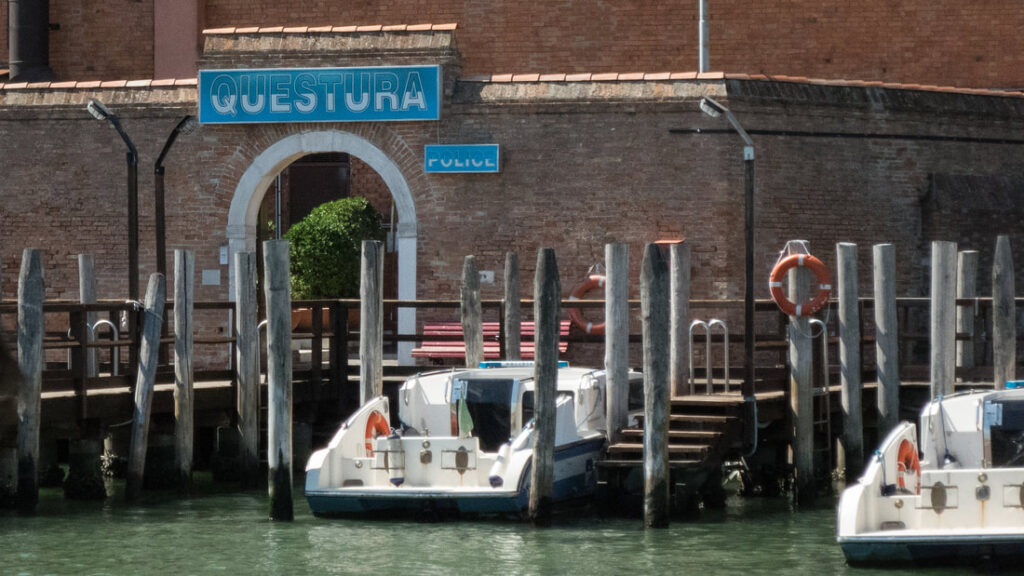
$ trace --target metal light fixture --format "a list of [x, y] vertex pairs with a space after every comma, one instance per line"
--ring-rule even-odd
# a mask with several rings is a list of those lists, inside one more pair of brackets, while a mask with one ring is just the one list
[[137, 301], [139, 297], [138, 224], [138, 176], [137, 172], [138, 156], [135, 146], [124, 130], [120, 123], [118, 116], [105, 106], [100, 100], [93, 98], [88, 103], [86, 107], [88, 112], [98, 120], [110, 122], [126, 144], [128, 149], [126, 157], [127, 162], [128, 206], [128, 248], [129, 270], [129, 299]]
[[165, 168], [163, 164], [165, 158], [176, 139], [180, 135], [187, 135], [193, 132], [199, 124], [193, 115], [186, 115], [178, 123], [168, 137], [154, 165], [154, 185], [156, 244], [156, 259], [157, 271], [166, 277], [166, 252], [165, 241], [166, 237], [165, 220], [165, 195], [164, 180]]
[[744, 141], [743, 156], [745, 167], [745, 287], [744, 302], [745, 306], [744, 329], [744, 376], [742, 391], [748, 410], [746, 416], [746, 444], [750, 447], [751, 453], [757, 449], [757, 417], [755, 389], [754, 351], [755, 347], [754, 328], [754, 299], [753, 295], [754, 275], [754, 151], [753, 142], [728, 108], [708, 96], [700, 100], [699, 107], [706, 114], [714, 118], [725, 116], [732, 127]]

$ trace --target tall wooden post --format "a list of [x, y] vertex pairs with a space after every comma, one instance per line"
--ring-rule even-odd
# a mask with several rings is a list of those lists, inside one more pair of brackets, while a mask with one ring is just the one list
[[[956, 339], [956, 367], [973, 368], [975, 364], [974, 357], [974, 328], [976, 312], [975, 306], [957, 306], [956, 313], [956, 327], [957, 333], [968, 334], [968, 340]], [[957, 299], [971, 299], [977, 297], [976, 284], [979, 252], [971, 250], [958, 252]]]
[[852, 243], [838, 243], [837, 248], [837, 268], [840, 341], [841, 399], [843, 415], [843, 443], [846, 465], [846, 478], [852, 479], [860, 476], [864, 461], [862, 403], [861, 342], [858, 286], [857, 245]]
[[669, 467], [668, 440], [669, 406], [668, 358], [669, 324], [668, 318], [669, 298], [668, 268], [656, 244], [647, 244], [642, 262], [640, 283], [643, 330], [644, 396], [643, 464], [644, 474], [644, 525], [649, 528], [667, 528], [669, 521]]
[[257, 264], [255, 253], [239, 253], [235, 254], [236, 279], [235, 284], [236, 364], [238, 387], [238, 424], [241, 441], [240, 452], [243, 483], [250, 485], [255, 484], [259, 458], [259, 432], [260, 362], [258, 324]]
[[383, 316], [383, 273], [382, 256], [383, 244], [379, 241], [363, 240], [361, 251], [360, 302], [360, 335], [359, 348], [360, 370], [360, 406], [383, 393], [383, 366], [382, 362], [383, 332], [382, 324]]
[[629, 373], [629, 244], [605, 244], [606, 281], [605, 295], [605, 357], [606, 379], [606, 422], [609, 445], [619, 441], [622, 431], [627, 425], [628, 413]]
[[[96, 304], [97, 296], [94, 257], [90, 254], [78, 254], [79, 282], [79, 301], [83, 304]], [[93, 378], [98, 375], [97, 352], [96, 348], [88, 348], [85, 354], [86, 370], [87, 377]], [[97, 312], [86, 312], [85, 320], [91, 328], [97, 322]], [[91, 329], [84, 332], [88, 343], [92, 343], [95, 339]]]
[[878, 386], [877, 397], [878, 419], [878, 438], [883, 438], [899, 423], [899, 391], [900, 385], [898, 356], [899, 347], [895, 276], [895, 252], [893, 244], [878, 244], [873, 247], [873, 268], [874, 312], [876, 339], [876, 362]]
[[460, 295], [461, 299], [460, 312], [465, 344], [465, 359], [467, 367], [476, 368], [484, 359], [484, 349], [482, 327], [482, 308], [480, 290], [480, 278], [475, 256], [467, 255], [464, 260]]
[[[794, 428], [792, 452], [795, 475], [795, 500], [799, 503], [812, 503], [816, 496], [816, 489], [814, 484], [813, 439], [813, 384], [811, 371], [813, 351], [808, 318], [791, 316], [788, 329], [790, 373], [791, 415]], [[800, 280], [802, 268], [798, 267], [791, 270], [788, 275], [788, 299], [797, 303], [805, 301], [809, 293], [806, 283]], [[804, 252], [808, 251], [807, 243], [803, 241], [794, 241], [802, 246]]]
[[528, 514], [535, 525], [545, 526], [550, 524], [554, 476], [554, 453], [556, 425], [556, 400], [558, 372], [558, 350], [561, 289], [556, 257], [553, 249], [539, 249], [534, 284], [535, 352], [534, 379], [535, 383], [535, 427]]
[[950, 394], [954, 391], [956, 314], [955, 310], [957, 246], [955, 242], [933, 241], [932, 246], [931, 311], [931, 336], [930, 365], [931, 397]]
[[1014, 267], [1009, 237], [1001, 234], [997, 239], [992, 275], [993, 287], [993, 347], [994, 385], [996, 389], [1004, 389], [1007, 381], [1016, 379], [1016, 324]]
[[272, 520], [293, 521], [292, 482], [292, 398], [291, 313], [289, 245], [285, 240], [264, 241], [265, 298], [268, 322], [267, 330], [268, 384], [268, 449], [270, 516]]
[[194, 252], [182, 250], [174, 250], [174, 347], [175, 385], [174, 395], [175, 405], [175, 457], [179, 480], [179, 489], [188, 492], [191, 487], [194, 438], [193, 351], [194, 257]]
[[166, 295], [163, 275], [155, 273], [150, 276], [145, 299], [142, 323], [142, 338], [140, 347], [135, 392], [133, 419], [131, 427], [131, 437], [127, 468], [125, 496], [128, 501], [137, 500], [142, 490], [148, 438], [153, 389], [155, 381], [159, 343], [163, 321], [163, 312]]
[[505, 359], [510, 360], [519, 360], [521, 356], [521, 322], [519, 274], [518, 258], [517, 253], [511, 251], [506, 253], [504, 269], [504, 299], [505, 329]]
[[675, 396], [681, 396], [689, 393], [689, 356], [692, 352], [689, 348], [689, 321], [690, 277], [690, 247], [685, 241], [670, 246], [670, 281], [671, 303], [670, 344], [671, 355], [670, 366], [670, 389]]
[[30, 248], [23, 251], [18, 288], [18, 362], [22, 376], [17, 399], [18, 428], [17, 451], [17, 495], [19, 507], [27, 511], [34, 510], [38, 501], [38, 479], [41, 394], [41, 378], [44, 359], [42, 346], [45, 325], [43, 311], [45, 291], [41, 254], [39, 250]]

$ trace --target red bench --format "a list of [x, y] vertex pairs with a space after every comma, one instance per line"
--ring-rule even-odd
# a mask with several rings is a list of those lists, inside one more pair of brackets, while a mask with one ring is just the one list
[[[416, 358], [426, 358], [439, 363], [445, 359], [460, 359], [465, 357], [465, 341], [441, 340], [436, 341], [424, 340], [420, 345], [412, 350], [411, 355]], [[500, 360], [499, 322], [482, 322], [482, 328], [484, 343], [484, 360]], [[461, 323], [457, 322], [425, 323], [423, 330], [423, 337], [436, 336], [463, 336]], [[533, 340], [535, 325], [534, 321], [523, 321], [521, 325], [522, 342], [520, 346], [522, 359], [534, 359], [534, 344]], [[565, 354], [569, 343], [563, 340], [570, 332], [570, 320], [562, 320], [560, 326], [559, 354]]]

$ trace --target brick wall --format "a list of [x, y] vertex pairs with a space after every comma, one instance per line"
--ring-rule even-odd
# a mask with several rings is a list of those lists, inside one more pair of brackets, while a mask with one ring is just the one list
[[[965, 3], [952, 0], [910, 0], [897, 5], [881, 0], [854, 2], [810, 0], [767, 2], [756, 0], [721, 0], [710, 3], [710, 62], [712, 70], [828, 78], [841, 78], [973, 87], [1024, 87], [1024, 51], [1019, 31], [1024, 28], [1024, 13], [1016, 0]], [[457, 21], [465, 73], [519, 73], [696, 70], [698, 46], [697, 2], [658, 3], [641, 0], [602, 2], [563, 0], [539, 3], [502, 1], [482, 3], [453, 0], [430, 0], [415, 3], [397, 0], [328, 2], [316, 0], [207, 0], [207, 25], [211, 27], [235, 26], [362, 25]]]
[[8, 23], [8, 0], [0, 0], [0, 68], [8, 68], [9, 56]]

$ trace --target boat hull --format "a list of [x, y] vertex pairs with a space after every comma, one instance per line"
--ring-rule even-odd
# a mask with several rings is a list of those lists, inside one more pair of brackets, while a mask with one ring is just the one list
[[966, 536], [948, 535], [940, 537], [916, 538], [897, 537], [881, 539], [851, 539], [839, 542], [848, 563], [852, 565], [883, 565], [974, 564], [980, 561], [985, 561], [1000, 565], [1019, 563], [1024, 559], [1024, 534], [991, 536]]

